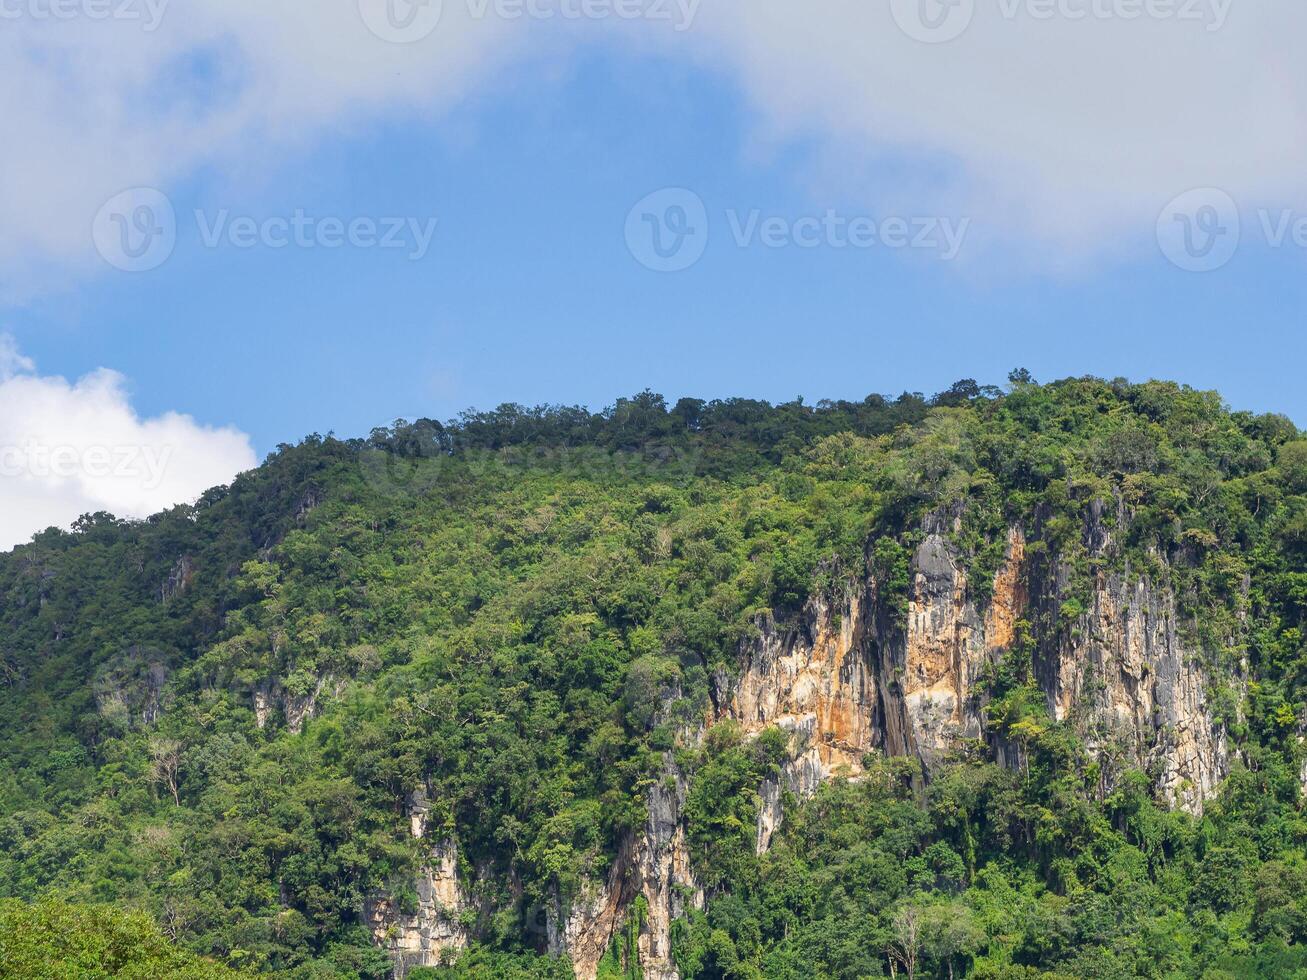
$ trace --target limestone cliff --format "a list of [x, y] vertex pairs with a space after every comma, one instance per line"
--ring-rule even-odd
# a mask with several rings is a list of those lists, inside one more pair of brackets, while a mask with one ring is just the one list
[[257, 726], [262, 729], [280, 715], [288, 731], [298, 734], [302, 729], [305, 721], [316, 715], [320, 700], [326, 694], [338, 695], [343, 685], [331, 676], [319, 676], [310, 691], [300, 694], [289, 692], [277, 678], [266, 679], [254, 685], [252, 692], [253, 707]]
[[1174, 601], [1142, 579], [1130, 584], [1122, 576], [1100, 576], [1094, 590], [1093, 607], [1082, 614], [1061, 656], [1043, 660], [1044, 684], [1054, 718], [1073, 721], [1084, 737], [1091, 752], [1119, 752], [1124, 758], [1152, 773], [1159, 796], [1184, 809], [1198, 814], [1229, 769], [1225, 732], [1213, 724], [1206, 707], [1206, 680], [1198, 657], [1177, 634]]
[[[363, 917], [377, 944], [390, 952], [395, 965], [395, 976], [402, 979], [413, 967], [439, 965], [445, 953], [456, 954], [467, 946], [469, 937], [461, 915], [471, 906], [459, 879], [457, 846], [453, 840], [443, 839], [432, 845], [428, 858], [414, 882], [417, 907], [404, 910], [392, 896], [374, 896], [364, 904]], [[426, 836], [429, 805], [424, 791], [418, 790], [409, 796], [411, 831], [414, 837], [421, 839]]]
[[[757, 638], [743, 650], [740, 679], [719, 694], [720, 716], [736, 719], [753, 734], [775, 725], [796, 733], [796, 758], [786, 773], [797, 796], [840, 771], [856, 775], [871, 750], [919, 757], [927, 774], [960, 740], [985, 738], [979, 681], [988, 662], [1003, 655], [1016, 642], [1018, 622], [1033, 616], [1036, 672], [1053, 718], [1073, 724], [1093, 753], [1111, 750], [1122, 760], [1154, 774], [1159, 795], [1196, 814], [1229, 768], [1225, 735], [1209, 716], [1201, 658], [1177, 632], [1174, 597], [1145, 578], [1101, 571], [1092, 584], [1092, 602], [1069, 625], [1035, 613], [1062, 605], [1066, 573], [1058, 561], [1029, 562], [1022, 529], [1009, 529], [1005, 555], [983, 608], [972, 596], [965, 573], [938, 517], [930, 518], [914, 555], [906, 623], [896, 627], [885, 614], [873, 577], [836, 600], [811, 599], [799, 624], [786, 629], [762, 620]], [[764, 848], [778, 820], [776, 788], [764, 787], [758, 844]], [[1111, 545], [1100, 540], [1099, 553]]]
[[664, 761], [663, 778], [648, 788], [648, 815], [643, 833], [622, 850], [603, 884], [587, 891], [551, 922], [549, 933], [550, 952], [570, 957], [578, 980], [593, 980], [614, 936], [623, 927], [637, 897], [643, 897], [644, 913], [637, 943], [640, 966], [645, 980], [676, 980], [678, 975], [671, 957], [671, 923], [684, 914], [688, 905], [702, 908], [705, 896], [694, 880], [682, 814], [688, 785], [685, 777], [668, 754]]
[[[956, 514], [939, 512], [925, 519], [911, 560], [907, 597], [889, 598], [873, 573], [854, 578], [838, 593], [811, 597], [798, 619], [785, 624], [761, 616], [754, 636], [741, 647], [738, 671], [715, 676], [708, 725], [731, 719], [753, 736], [775, 726], [791, 733], [790, 756], [779, 776], [761, 786], [756, 849], [764, 853], [782, 822], [785, 793], [804, 799], [834, 775], [858, 776], [868, 754], [880, 752], [919, 758], [926, 778], [961, 740], [988, 740], [999, 760], [1012, 760], [1014, 750], [985, 729], [982, 678], [988, 666], [1021, 642], [1030, 644], [1035, 673], [1053, 718], [1074, 725], [1090, 751], [1103, 758], [1106, 786], [1126, 763], [1150, 772], [1159, 796], [1197, 814], [1229, 768], [1225, 734], [1211, 719], [1202, 659], [1178, 631], [1174, 596], [1145, 576], [1112, 570], [1113, 542], [1096, 508], [1084, 527], [1084, 547], [1096, 570], [1087, 584], [1089, 603], [1070, 602], [1071, 565], [1044, 546], [1032, 549], [1021, 526], [1008, 528], [1000, 565], [985, 589], [974, 589], [953, 541], [961, 527]], [[548, 922], [548, 949], [572, 960], [578, 980], [594, 980], [601, 961], [643, 897], [638, 953], [647, 980], [674, 980], [677, 975], [671, 956], [671, 924], [704, 899], [691, 870], [683, 817], [687, 780], [668, 755], [662, 779], [649, 788], [647, 825], [623, 846], [604, 881], [592, 883], [568, 903], [559, 902]], [[458, 949], [466, 935], [430, 933], [431, 916], [401, 919], [392, 948], [403, 951], [416, 943]]]

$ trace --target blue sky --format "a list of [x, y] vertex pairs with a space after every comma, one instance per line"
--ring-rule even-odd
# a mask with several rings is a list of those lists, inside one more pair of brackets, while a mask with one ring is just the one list
[[[1072, 273], [1003, 268], [991, 273], [889, 249], [737, 247], [726, 211], [798, 217], [833, 209], [876, 215], [855, 198], [813, 189], [817, 150], [801, 139], [754, 151], [752, 109], [727, 79], [668, 58], [607, 56], [591, 49], [560, 80], [497, 93], [437, 121], [374, 126], [283, 163], [259, 187], [213, 191], [199, 178], [174, 197], [182, 227], [176, 252], [159, 270], [130, 275], [107, 270], [74, 292], [35, 302], [9, 321], [22, 349], [45, 370], [73, 377], [104, 364], [128, 375], [139, 411], [182, 410], [209, 424], [234, 424], [252, 435], [260, 453], [316, 430], [355, 436], [397, 417], [450, 417], [468, 406], [488, 408], [505, 401], [603, 404], [649, 386], [668, 395], [833, 398], [943, 389], [961, 376], [1001, 384], [1010, 368], [1023, 364], [1044, 380], [1076, 374], [1169, 378], [1220, 390], [1237, 406], [1307, 418], [1301, 375], [1307, 256], [1250, 253], [1218, 272], [1200, 276], [1175, 269], [1158, 251]], [[262, 218], [302, 208], [314, 215], [420, 216], [439, 220], [432, 250], [418, 262], [405, 251], [205, 247], [188, 210], [223, 207]], [[634, 261], [623, 238], [626, 213], [646, 193], [667, 186], [691, 187], [709, 204], [710, 244], [704, 258], [688, 271], [660, 275]]]
[[[1195, 136], [1209, 168], [1168, 175], [1093, 137], [1119, 127], [1141, 151], [1151, 147], [1147, 116], [1078, 122], [1069, 104], [1064, 132], [1029, 150], [1016, 140], [983, 143], [955, 117], [948, 128], [904, 128], [896, 103], [930, 98], [879, 79], [833, 94], [802, 65], [789, 89], [772, 80], [759, 41], [742, 54], [719, 40], [695, 49], [589, 38], [564, 45], [555, 39], [507, 63], [493, 57], [459, 96], [429, 102], [407, 90], [392, 100], [350, 90], [326, 107], [295, 106], [296, 132], [275, 130], [271, 114], [225, 145], [205, 147], [171, 169], [146, 155], [138, 172], [122, 164], [111, 187], [159, 187], [177, 212], [177, 247], [159, 268], [129, 274], [56, 241], [33, 267], [33, 289], [9, 287], [2, 327], [39, 377], [75, 380], [103, 367], [121, 374], [122, 397], [139, 420], [182, 412], [201, 426], [245, 432], [257, 456], [313, 431], [360, 435], [397, 417], [449, 418], [465, 407], [565, 401], [599, 407], [646, 387], [677, 397], [860, 398], [871, 392], [939, 391], [963, 376], [1001, 384], [1012, 367], [1027, 366], [1041, 381], [1076, 374], [1169, 378], [1221, 391], [1236, 408], [1283, 412], [1307, 424], [1307, 397], [1301, 385], [1307, 249], [1268, 246], [1254, 208], [1271, 204], [1296, 218], [1296, 179], [1280, 173], [1232, 187], [1234, 163], [1253, 174], [1256, 161]], [[203, 225], [230, 217], [288, 217], [297, 210], [317, 218], [437, 221], [429, 251], [415, 261], [411, 249], [205, 246]], [[732, 221], [819, 218], [883, 220], [893, 217], [968, 222], [960, 254], [947, 262], [937, 248], [845, 247], [821, 237], [812, 248], [736, 243]], [[1203, 274], [1178, 269], [1157, 245], [1156, 215], [1208, 171], [1241, 200], [1243, 244], [1224, 267]], [[634, 258], [624, 230], [635, 202], [662, 188], [689, 188], [705, 206], [707, 250], [688, 270], [653, 272]], [[195, 55], [182, 72], [191, 98], [222, 107], [231, 69]], [[1023, 107], [994, 102], [994, 130], [1023, 126]], [[1065, 144], [1081, 139], [1088, 148], [1084, 172], [1065, 172]], [[123, 140], [149, 147], [149, 125], [164, 125], [151, 114]], [[930, 67], [937, 51], [910, 43], [901, 56]], [[1155, 149], [1195, 157], [1159, 131]], [[89, 227], [93, 209], [81, 207], [68, 227]], [[112, 133], [98, 151], [121, 164]], [[819, 65], [827, 62], [820, 38], [809, 38]], [[1237, 99], [1211, 112], [1245, 113]]]

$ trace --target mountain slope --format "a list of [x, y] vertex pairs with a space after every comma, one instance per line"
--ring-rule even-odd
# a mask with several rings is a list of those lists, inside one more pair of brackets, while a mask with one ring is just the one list
[[0, 558], [0, 893], [140, 906], [178, 943], [233, 965], [296, 976], [376, 976], [459, 961], [455, 975], [868, 976], [895, 969], [953, 976], [1281, 974], [1307, 965], [1301, 770], [1307, 590], [1307, 443], [1285, 418], [1229, 412], [1216, 396], [1170, 385], [1076, 379], [1039, 387], [1018, 373], [1007, 393], [962, 381], [942, 396], [800, 406], [633, 397], [608, 411], [503, 409], [449, 423], [401, 423], [352, 443], [315, 436], [196, 503], [133, 526], [99, 514]]

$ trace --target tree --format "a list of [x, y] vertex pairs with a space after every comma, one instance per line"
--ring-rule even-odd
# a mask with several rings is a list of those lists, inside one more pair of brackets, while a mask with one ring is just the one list
[[151, 738], [149, 745], [149, 752], [151, 760], [150, 775], [152, 783], [165, 785], [173, 796], [176, 805], [180, 807], [179, 786], [182, 746], [179, 741], [162, 737]]
[[165, 977], [175, 980], [237, 980], [249, 976], [175, 948], [164, 938], [147, 915], [105, 906], [72, 905], [46, 900], [32, 906], [13, 899], [0, 899], [0, 976], [55, 980], [68, 977], [104, 980], [121, 977], [130, 980]]
[[895, 964], [900, 965], [906, 972], [909, 980], [913, 980], [922, 948], [922, 912], [919, 906], [910, 904], [902, 907], [894, 914], [891, 926], [892, 932], [888, 948], [891, 964], [891, 971], [895, 973]]
[[983, 942], [984, 934], [977, 924], [969, 907], [961, 901], [951, 901], [930, 906], [924, 910], [921, 929], [925, 952], [932, 959], [945, 965], [948, 977], [953, 980], [955, 960], [973, 955]]
[[1279, 458], [1279, 468], [1289, 488], [1296, 493], [1302, 493], [1307, 492], [1307, 440], [1298, 440], [1287, 443], [1281, 448]]

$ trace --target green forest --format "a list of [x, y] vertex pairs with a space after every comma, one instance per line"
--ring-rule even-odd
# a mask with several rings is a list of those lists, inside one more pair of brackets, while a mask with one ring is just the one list
[[[1076, 378], [1042, 385], [1018, 369], [1001, 388], [962, 380], [944, 393], [810, 404], [664, 398], [646, 391], [603, 410], [508, 405], [444, 422], [399, 420], [359, 440], [316, 435], [277, 449], [256, 471], [141, 523], [95, 513], [0, 556], [0, 977], [388, 978], [397, 966], [364, 914], [383, 895], [402, 913], [416, 909], [415, 879], [437, 841], [456, 841], [467, 946], [406, 970], [410, 979], [573, 977], [551, 934], [642, 831], [670, 765], [684, 775], [684, 839], [702, 896], [670, 925], [671, 956], [681, 980], [920, 978], [1307, 978], [1307, 639], [1307, 439], [1287, 417], [1234, 411], [1218, 395], [1172, 383]], [[1013, 526], [1023, 528], [1029, 554], [1061, 563], [973, 692], [985, 730], [927, 766], [915, 753], [870, 752], [855, 777], [834, 773], [810, 794], [783, 793], [784, 818], [764, 853], [755, 846], [762, 791], [795, 753], [794, 733], [713, 721], [763, 620], [796, 630], [810, 601], [874, 580], [887, 635], [905, 630], [924, 523], [942, 512], [977, 608], [985, 608]], [[1228, 753], [1228, 773], [1198, 816], [1158, 790], [1158, 774], [1110, 754], [1074, 719], [1059, 720], [1041, 683], [1054, 647], [1073, 642], [1098, 576], [1112, 573], [1165, 588]], [[606, 942], [598, 976], [648, 980], [637, 951], [650, 911], [636, 899]], [[411, 832], [411, 799], [422, 786], [429, 804], [421, 838]], [[1086, 528], [1108, 520], [1112, 546], [1096, 549]]]

